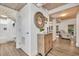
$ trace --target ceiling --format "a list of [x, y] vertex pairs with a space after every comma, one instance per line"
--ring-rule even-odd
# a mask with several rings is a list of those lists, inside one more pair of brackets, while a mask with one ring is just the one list
[[[78, 5], [77, 7], [74, 7], [60, 12], [54, 13], [56, 14], [51, 14], [50, 16], [54, 18], [58, 18], [63, 19], [73, 18], [77, 16], [76, 15], [79, 9]], [[34, 4], [41, 7], [45, 8], [50, 11], [50, 10], [61, 6], [66, 4], [68, 3], [32, 3]], [[7, 7], [18, 11], [22, 9], [27, 3], [0, 3], [0, 5], [6, 6]], [[64, 16], [60, 16], [63, 14], [68, 14]]]
[[[0, 3], [0, 5], [2, 5], [7, 7], [18, 11], [26, 5], [28, 3]], [[65, 3], [33, 3], [36, 4], [38, 7], [38, 5], [49, 10], [53, 9], [60, 6], [67, 4]], [[50, 6], [50, 7], [49, 8], [49, 6]]]
[[72, 8], [59, 12], [58, 12], [54, 14], [49, 15], [54, 18], [62, 19], [62, 20], [66, 19], [75, 18], [77, 13], [78, 11], [79, 13], [79, 6], [77, 6]]
[[0, 5], [6, 6], [7, 7], [18, 11], [26, 5], [26, 3], [0, 3]]
[[63, 5], [68, 4], [66, 3], [47, 3], [42, 6], [43, 7], [49, 10], [56, 8]]
[[[16, 19], [16, 12], [14, 11], [13, 10], [20, 11], [27, 3], [0, 3], [1, 6], [0, 6], [0, 18], [1, 18], [1, 15], [5, 15], [11, 18], [11, 19]], [[33, 4], [36, 4], [37, 6], [39, 5], [40, 7], [44, 7], [45, 5], [50, 5], [46, 3], [33, 3]], [[5, 7], [8, 7], [8, 8], [5, 8]], [[11, 8], [11, 9], [8, 9], [8, 8]], [[3, 6], [5, 6], [4, 8]], [[11, 9], [13, 9], [12, 11]], [[52, 3], [54, 5], [53, 3]], [[38, 4], [38, 5], [37, 4]], [[55, 5], [56, 5], [56, 4]], [[55, 7], [56, 7], [56, 6]], [[2, 17], [3, 18], [3, 17]]]

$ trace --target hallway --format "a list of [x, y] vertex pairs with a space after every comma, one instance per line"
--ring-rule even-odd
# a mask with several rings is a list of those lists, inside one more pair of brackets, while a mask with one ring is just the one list
[[72, 45], [70, 42], [70, 40], [69, 40], [62, 39], [58, 40], [55, 42], [54, 43], [52, 51], [49, 51], [51, 52], [47, 55], [50, 56], [79, 56], [79, 48], [77, 48], [73, 46]]
[[16, 49], [16, 47], [15, 42], [10, 42], [6, 43], [0, 44], [0, 56], [27, 56], [27, 54], [23, 51], [20, 49]]

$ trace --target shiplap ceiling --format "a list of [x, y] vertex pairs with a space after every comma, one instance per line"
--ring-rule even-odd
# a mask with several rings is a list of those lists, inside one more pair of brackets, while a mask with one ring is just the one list
[[[0, 3], [0, 15], [5, 15], [11, 18], [12, 19], [16, 19], [16, 12], [14, 10], [20, 11], [26, 4], [27, 6], [27, 3]], [[44, 7], [48, 5], [49, 6], [51, 4], [43, 3], [44, 4], [40, 3], [32, 3], [35, 4], [38, 6], [46, 8]], [[58, 7], [57, 5], [59, 4], [56, 5], [56, 4], [52, 3], [52, 7], [53, 7], [55, 8], [56, 7]], [[55, 7], [54, 7], [54, 4], [55, 6]], [[46, 9], [48, 9], [47, 7]], [[61, 5], [61, 4], [60, 3], [60, 5]], [[4, 7], [3, 8], [3, 6], [4, 6]], [[7, 7], [8, 7], [8, 8], [7, 9]], [[12, 9], [13, 9], [13, 10], [12, 11]]]
[[[71, 8], [67, 10], [65, 10], [61, 12], [59, 12], [55, 14], [51, 14], [51, 17], [55, 17], [63, 19], [70, 18], [74, 18], [79, 9], [78, 7], [74, 7], [76, 8]], [[41, 7], [45, 8], [50, 11], [50, 10], [61, 6], [66, 4], [68, 3], [32, 3], [34, 4]], [[5, 6], [7, 7], [18, 11], [22, 9], [27, 3], [0, 3], [0, 5]], [[63, 13], [67, 13], [69, 14], [64, 17], [60, 17], [61, 14], [65, 14]]]
[[6, 6], [7, 7], [18, 11], [26, 5], [26, 3], [0, 3], [0, 5]]
[[[7, 7], [18, 11], [24, 7], [27, 3], [0, 3], [0, 5], [6, 6]], [[41, 7], [45, 8], [49, 10], [53, 9], [60, 6], [67, 4], [65, 3], [35, 3], [33, 4], [42, 5]]]
[[59, 7], [68, 3], [47, 3], [42, 6], [43, 7], [49, 10]]
[[51, 17], [60, 19], [64, 20], [65, 19], [75, 18], [77, 14], [79, 11], [79, 6], [75, 6], [77, 7], [70, 8], [66, 10], [64, 10], [60, 12], [54, 13], [56, 14], [51, 14]]

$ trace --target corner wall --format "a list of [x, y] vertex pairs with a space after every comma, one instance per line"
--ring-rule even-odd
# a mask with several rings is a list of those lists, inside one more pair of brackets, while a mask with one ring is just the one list
[[38, 50], [37, 45], [38, 40], [37, 39], [37, 34], [40, 33], [40, 30], [36, 27], [34, 23], [34, 19], [35, 13], [40, 11], [41, 12], [42, 12], [44, 16], [48, 18], [49, 21], [49, 18], [47, 10], [40, 8], [36, 7], [35, 5], [31, 4], [31, 17], [32, 15], [31, 21], [32, 25], [31, 23], [31, 51], [32, 55], [37, 55]]
[[[39, 29], [35, 26], [35, 24], [34, 24], [34, 16], [36, 12], [39, 12], [39, 11], [42, 12], [44, 16], [48, 18], [49, 21], [49, 16], [48, 16], [48, 13], [47, 10], [44, 10], [44, 9], [36, 7], [34, 4], [30, 4], [29, 3], [25, 7], [21, 9], [21, 11], [19, 12], [20, 14], [18, 21], [20, 20], [19, 24], [20, 24], [20, 29], [22, 30], [20, 31], [21, 36], [19, 35], [20, 38], [18, 38], [18, 44], [17, 44], [20, 48], [22, 48], [28, 55], [37, 55], [38, 52], [38, 50], [37, 50], [37, 34], [40, 33]], [[19, 42], [19, 39], [20, 39], [20, 42]], [[23, 41], [23, 40], [25, 40]], [[19, 26], [19, 25], [18, 25]], [[18, 32], [19, 33], [19, 32]], [[21, 44], [20, 44], [21, 43]], [[19, 45], [20, 45], [20, 46]]]
[[17, 48], [23, 48], [21, 49], [29, 55], [31, 55], [31, 46], [30, 48], [31, 44], [31, 29], [30, 31], [31, 26], [30, 28], [31, 24], [30, 25], [31, 21], [31, 18], [30, 20], [31, 16], [29, 17], [30, 12], [29, 8], [30, 8], [28, 4], [24, 6], [19, 12], [17, 22], [17, 45], [16, 43]]

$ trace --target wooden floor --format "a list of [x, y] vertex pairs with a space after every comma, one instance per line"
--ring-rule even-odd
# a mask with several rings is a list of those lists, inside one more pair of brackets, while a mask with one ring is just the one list
[[[54, 41], [53, 48], [50, 52], [49, 54], [48, 52], [48, 56], [79, 56], [79, 48], [76, 48], [74, 44], [74, 46], [72, 45], [70, 40], [69, 40], [59, 39], [61, 40], [57, 40], [55, 43]], [[15, 42], [7, 42], [9, 43], [1, 44], [0, 45], [0, 56], [27, 56], [27, 54], [25, 53], [23, 53], [25, 52], [20, 49], [16, 49], [16, 45]]]
[[25, 52], [20, 49], [16, 49], [16, 45], [15, 42], [7, 42], [9, 43], [1, 44], [0, 45], [0, 56], [27, 56], [27, 54], [25, 53], [23, 53]]
[[49, 56], [79, 56], [79, 48], [75, 47], [75, 44], [72, 44], [70, 40], [60, 39], [61, 40], [57, 40], [55, 43], [54, 41], [53, 48], [48, 55]]

